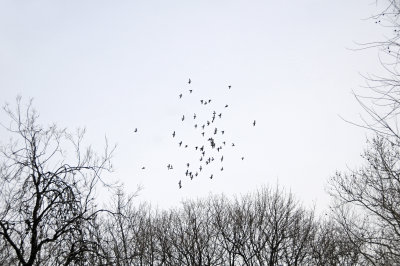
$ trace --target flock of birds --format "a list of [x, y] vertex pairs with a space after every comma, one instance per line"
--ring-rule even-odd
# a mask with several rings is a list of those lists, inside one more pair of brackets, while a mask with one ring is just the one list
[[[226, 104], [220, 107], [224, 110], [224, 112], [213, 110], [216, 108], [211, 108], [212, 110], [204, 120], [195, 112], [190, 116], [184, 114], [180, 117], [181, 123], [190, 123], [192, 128], [200, 137], [198, 143], [190, 144], [183, 141], [176, 130], [170, 133], [170, 138], [175, 141], [179, 148], [188, 151], [190, 150], [196, 154], [197, 162], [190, 161], [185, 163], [185, 172], [181, 173], [188, 179], [192, 180], [206, 172], [206, 168], [215, 170], [208, 175], [208, 178], [212, 179], [216, 176], [215, 169], [220, 172], [220, 171], [224, 171], [224, 152], [229, 148], [235, 148], [236, 144], [228, 139], [225, 130], [217, 126], [220, 124], [218, 122], [222, 120], [225, 112], [230, 106]], [[205, 106], [211, 106], [213, 103], [212, 99], [200, 99], [200, 105]], [[185, 98], [183, 93], [178, 94], [178, 100], [184, 100]], [[173, 170], [174, 166], [170, 163], [166, 166], [167, 170]], [[182, 179], [180, 179], [178, 183], [179, 190], [182, 188]], [[188, 95], [193, 94], [193, 88], [188, 88]], [[254, 128], [256, 125], [256, 120], [253, 120], [251, 124]], [[237, 158], [243, 161], [245, 159], [244, 155]], [[190, 78], [188, 81], [189, 87], [192, 82]], [[231, 85], [229, 85], [227, 90], [231, 90]], [[133, 132], [139, 132], [136, 127]], [[143, 165], [142, 170], [147, 169]], [[209, 167], [213, 165], [218, 165], [215, 167]]]

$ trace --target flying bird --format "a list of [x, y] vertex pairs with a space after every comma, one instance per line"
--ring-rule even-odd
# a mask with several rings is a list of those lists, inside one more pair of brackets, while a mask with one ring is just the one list
[[145, 168], [145, 166], [144, 166], [140, 169], [144, 170]]
[[134, 131], [136, 133], [138, 130], [136, 127]]
[[179, 94], [179, 98], [182, 98], [182, 94]]
[[173, 137], [175, 137], [175, 130], [172, 134]]
[[244, 157], [241, 157], [241, 160], [244, 160]]
[[189, 90], [190, 93], [192, 93], [192, 90]]
[[222, 155], [221, 160], [222, 163], [224, 157]]
[[181, 179], [178, 183], [179, 187], [180, 190], [182, 188], [181, 181]]
[[229, 84], [228, 89], [231, 89], [231, 85], [230, 86]]
[[253, 121], [253, 126], [257, 125], [256, 124], [256, 120]]
[[210, 179], [213, 179], [213, 174], [211, 174]]
[[221, 171], [223, 171], [224, 170], [222, 166]]
[[193, 117], [195, 118], [193, 119], [196, 119], [196, 115], [195, 112]]
[[179, 144], [180, 147], [182, 145], [182, 141], [180, 141]]
[[182, 119], [182, 121], [184, 121], [184, 117], [185, 118], [183, 114]]
[[226, 108], [229, 106], [226, 104], [225, 107]]
[[189, 77], [188, 84], [191, 84], [191, 79]]
[[234, 142], [233, 144], [232, 142], [232, 146], [235, 146]]

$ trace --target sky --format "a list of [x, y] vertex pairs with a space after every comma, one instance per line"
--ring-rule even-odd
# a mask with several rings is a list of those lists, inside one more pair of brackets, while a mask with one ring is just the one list
[[[381, 72], [377, 49], [357, 50], [359, 43], [379, 40], [383, 37], [382, 28], [367, 18], [379, 11], [375, 1], [348, 0], [328, 1], [315, 0], [261, 1], [214, 0], [210, 1], [147, 0], [143, 1], [0, 1], [0, 104], [13, 103], [16, 96], [21, 95], [26, 101], [32, 98], [44, 124], [56, 123], [73, 131], [80, 126], [87, 129], [86, 139], [101, 153], [105, 138], [118, 145], [113, 158], [114, 171], [109, 177], [122, 181], [128, 194], [134, 192], [139, 184], [143, 187], [136, 201], [147, 201], [162, 208], [177, 206], [182, 199], [192, 199], [212, 194], [241, 195], [263, 186], [279, 185], [292, 192], [304, 205], [324, 209], [330, 201], [326, 191], [327, 180], [338, 171], [345, 171], [361, 164], [360, 155], [365, 147], [367, 131], [348, 124], [342, 118], [357, 122], [361, 111], [351, 91], [363, 91], [363, 74]], [[218, 135], [218, 141], [234, 142], [236, 147], [228, 146], [214, 156], [216, 162], [224, 154], [223, 171], [221, 162], [212, 165], [192, 180], [185, 176], [186, 164], [199, 165], [199, 157], [193, 147], [209, 143], [194, 126], [197, 121], [209, 119], [213, 109], [224, 114], [217, 120], [219, 129], [225, 129], [225, 136]], [[200, 99], [213, 99], [208, 106], [200, 105]], [[180, 139], [189, 148], [178, 148]], [[1, 139], [6, 139], [7, 134], [4, 130], [0, 132]], [[8, 121], [3, 112], [0, 121]], [[167, 169], [168, 164], [174, 165], [172, 170]], [[183, 187], [178, 189], [179, 179]], [[187, 120], [180, 121], [183, 114]], [[195, 112], [198, 120], [192, 119]]]

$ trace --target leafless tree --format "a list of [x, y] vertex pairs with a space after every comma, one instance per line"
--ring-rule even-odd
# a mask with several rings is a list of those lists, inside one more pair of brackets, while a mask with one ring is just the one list
[[[10, 142], [1, 146], [0, 151], [0, 241], [6, 245], [6, 249], [20, 265], [56, 265], [85, 264], [85, 260], [95, 244], [88, 239], [86, 232], [90, 223], [100, 211], [94, 200], [96, 184], [103, 181], [101, 175], [102, 171], [111, 169], [110, 159], [113, 150], [106, 147], [103, 156], [97, 156], [90, 147], [86, 149], [81, 148], [85, 131], [78, 131], [76, 135], [69, 134], [65, 129], [61, 129], [54, 125], [44, 127], [38, 123], [38, 114], [33, 110], [31, 101], [25, 108], [21, 102], [18, 97], [15, 111], [7, 105], [3, 108], [12, 121], [4, 127], [12, 136]], [[73, 148], [74, 154], [68, 155], [69, 150]]]

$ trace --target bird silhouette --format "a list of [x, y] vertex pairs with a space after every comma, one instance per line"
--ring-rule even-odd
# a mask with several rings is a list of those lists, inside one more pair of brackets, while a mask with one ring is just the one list
[[192, 90], [189, 90], [190, 93], [192, 93]]
[[191, 79], [189, 77], [188, 84], [191, 84]]
[[188, 145], [185, 145], [185, 148], [188, 148]]
[[257, 125], [256, 124], [256, 120], [253, 121], [253, 126]]
[[211, 101], [211, 99], [209, 99], [208, 102], [209, 104]]
[[225, 107], [226, 108], [229, 106], [226, 104]]
[[213, 174], [211, 174], [210, 179], [213, 179]]
[[138, 130], [136, 127], [134, 131], [136, 133]]
[[191, 166], [189, 165], [191, 164], [187, 163], [187, 167]]
[[200, 173], [202, 170], [202, 166], [200, 166], [199, 169]]
[[197, 128], [197, 124], [195, 124], [194, 127]]
[[178, 185], [179, 185], [179, 189], [183, 188], [182, 187], [181, 182], [181, 180], [179, 180]]
[[203, 100], [200, 100], [201, 104], [203, 104]]
[[179, 98], [182, 98], [182, 94], [179, 94]]
[[242, 160], [244, 160], [244, 157], [241, 157]]
[[222, 167], [221, 170], [222, 171], [225, 169]]
[[196, 115], [195, 112], [193, 117], [195, 118], [193, 119], [196, 119]]
[[231, 89], [231, 85], [230, 86], [229, 84], [228, 89]]
[[145, 166], [144, 166], [140, 169], [144, 170], [145, 168]]
[[205, 132], [203, 132], [201, 133], [204, 138], [204, 136]]
[[224, 157], [222, 155], [221, 159], [221, 163], [223, 161]]
[[182, 145], [182, 141], [180, 141], [179, 144], [180, 147]]
[[224, 131], [221, 131], [222, 135], [224, 134]]
[[222, 118], [222, 114], [221, 112], [218, 116], [221, 118]]
[[175, 130], [172, 134], [173, 137], [175, 137]]
[[234, 142], [233, 144], [232, 142], [232, 146], [235, 146]]
[[183, 122], [185, 117], [185, 116], [183, 114], [182, 119]]

